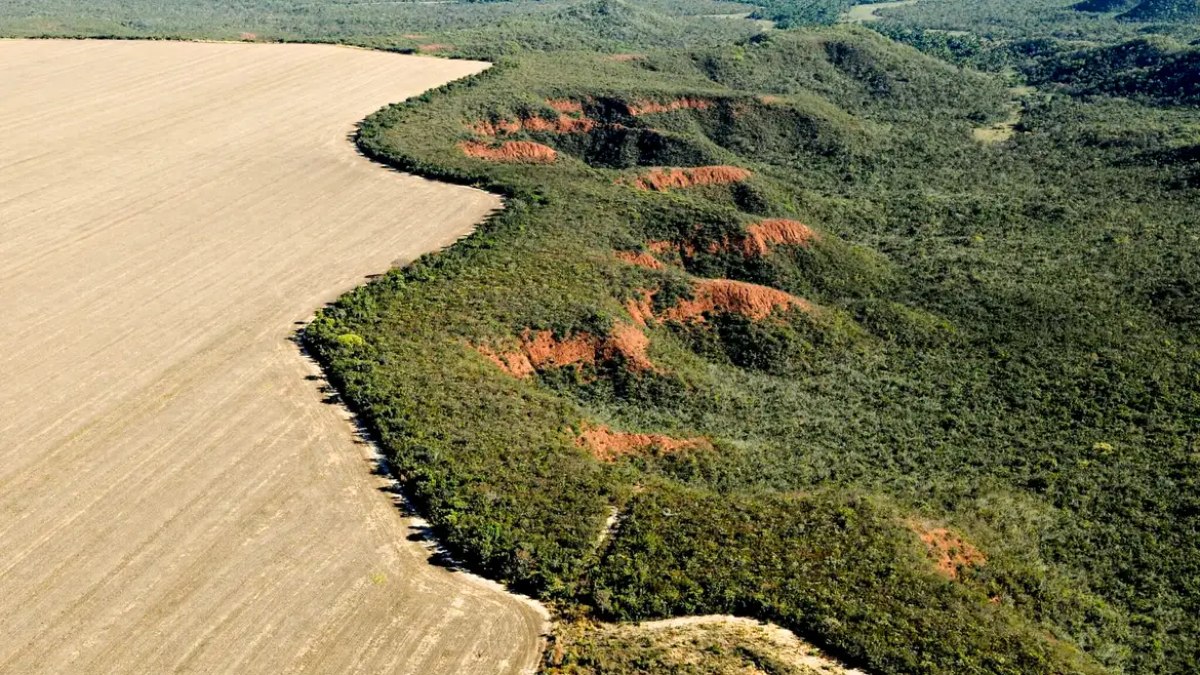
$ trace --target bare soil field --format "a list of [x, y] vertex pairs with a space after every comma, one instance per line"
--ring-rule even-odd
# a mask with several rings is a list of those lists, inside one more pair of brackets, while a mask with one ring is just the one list
[[453, 242], [499, 204], [490, 194], [401, 175], [360, 158], [347, 138], [355, 122], [381, 106], [485, 68], [481, 63], [401, 56], [328, 46], [89, 41], [0, 41], [0, 528], [0, 673], [207, 672], [519, 673], [536, 663], [544, 619], [534, 606], [470, 576], [435, 566], [371, 466], [371, 448], [356, 439], [341, 407], [323, 402], [322, 384], [289, 338], [315, 308], [391, 265]]
[[896, 0], [889, 2], [878, 2], [867, 4], [852, 5], [841, 17], [841, 21], [847, 23], [861, 23], [881, 20], [882, 17], [878, 14], [878, 10], [885, 10], [917, 4], [918, 0]]

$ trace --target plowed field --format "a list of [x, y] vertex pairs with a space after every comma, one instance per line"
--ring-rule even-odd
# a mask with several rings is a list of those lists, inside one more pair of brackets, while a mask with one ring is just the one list
[[330, 672], [490, 673], [522, 670], [536, 661], [542, 617], [523, 601], [467, 576], [434, 566], [371, 469], [369, 448], [357, 442], [341, 408], [326, 403], [314, 371], [289, 338], [314, 309], [393, 264], [450, 243], [499, 205], [492, 195], [391, 172], [358, 156], [347, 137], [356, 121], [380, 107], [484, 68], [482, 63], [401, 56], [333, 46], [0, 40], [0, 673]]

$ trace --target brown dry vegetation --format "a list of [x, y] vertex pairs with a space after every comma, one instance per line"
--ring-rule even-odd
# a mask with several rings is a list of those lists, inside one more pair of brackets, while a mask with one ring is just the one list
[[543, 670], [546, 675], [577, 675], [582, 672], [592, 672], [592, 658], [605, 656], [605, 672], [626, 672], [742, 675], [868, 675], [863, 671], [849, 668], [783, 628], [745, 618], [725, 615], [684, 617], [633, 624], [588, 622], [562, 623], [556, 630], [552, 647], [545, 656]]
[[560, 113], [567, 114], [579, 114], [583, 112], [583, 107], [582, 102], [569, 99], [546, 99], [546, 105]]
[[687, 109], [706, 110], [712, 107], [713, 103], [707, 99], [684, 97], [666, 102], [659, 102], [648, 100], [635, 101], [627, 106], [629, 115], [636, 116], [661, 113]]
[[443, 43], [427, 43], [429, 44], [424, 44], [417, 47], [418, 51], [422, 53], [434, 53], [443, 51], [447, 51], [455, 49], [455, 45]]
[[0, 298], [6, 327], [0, 338], [0, 673], [332, 672], [518, 673], [535, 664], [544, 619], [519, 599], [428, 562], [430, 551], [408, 538], [414, 523], [399, 512], [340, 407], [325, 404], [312, 368], [290, 340], [297, 323], [371, 274], [453, 242], [499, 204], [491, 194], [402, 175], [362, 160], [345, 137], [365, 114], [482, 69], [484, 64], [315, 45], [101, 41], [0, 41]]
[[587, 450], [600, 461], [611, 462], [626, 456], [656, 452], [669, 453], [692, 449], [711, 449], [713, 445], [705, 438], [695, 438], [680, 439], [660, 434], [618, 432], [602, 425], [586, 425], [575, 441], [578, 446]]
[[509, 134], [514, 134], [524, 131], [557, 133], [561, 134], [586, 133], [592, 130], [597, 124], [594, 120], [583, 117], [572, 117], [564, 114], [552, 120], [537, 116], [515, 120], [503, 120], [494, 122], [486, 121], [476, 122], [468, 126], [472, 131], [480, 135], [492, 137]]
[[496, 145], [490, 145], [474, 141], [463, 141], [459, 146], [463, 153], [474, 158], [497, 162], [550, 164], [557, 160], [557, 154], [554, 149], [542, 144], [530, 141], [506, 141]]
[[647, 247], [652, 253], [661, 254], [679, 250], [679, 246], [673, 242], [661, 240], [655, 240], [647, 242]]
[[656, 168], [643, 173], [632, 179], [630, 184], [639, 189], [645, 190], [662, 191], [704, 185], [719, 185], [736, 183], [747, 179], [752, 175], [749, 171], [740, 167], [724, 165], [717, 165], [689, 168]]

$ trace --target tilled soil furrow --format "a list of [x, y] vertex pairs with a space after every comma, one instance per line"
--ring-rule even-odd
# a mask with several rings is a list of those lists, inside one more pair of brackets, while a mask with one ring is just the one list
[[0, 340], [0, 667], [3, 672], [515, 673], [535, 663], [545, 616], [534, 606], [470, 576], [434, 566], [394, 504], [340, 407], [325, 403], [312, 369], [291, 340], [297, 322], [372, 274], [455, 241], [500, 204], [494, 195], [399, 174], [363, 160], [345, 138], [358, 120], [382, 106], [480, 70], [484, 64], [402, 56], [328, 46], [0, 40], [0, 313], [7, 319]]

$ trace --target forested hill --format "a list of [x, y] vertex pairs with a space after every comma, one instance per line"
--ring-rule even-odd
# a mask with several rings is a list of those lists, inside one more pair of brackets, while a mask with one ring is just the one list
[[[347, 396], [370, 420], [448, 543], [475, 567], [598, 619], [730, 613], [778, 622], [879, 673], [1189, 672], [1195, 662], [1196, 597], [1182, 581], [1198, 571], [1195, 430], [1198, 388], [1192, 302], [1197, 284], [1195, 176], [1185, 158], [1194, 127], [1186, 111], [1113, 98], [1088, 100], [1069, 90], [1011, 91], [1000, 77], [957, 68], [863, 29], [775, 31], [735, 45], [621, 54], [527, 54], [475, 81], [378, 114], [365, 125], [360, 142], [369, 154], [430, 176], [491, 186], [510, 195], [509, 209], [468, 242], [353, 293], [320, 317], [305, 334]], [[560, 654], [553, 667], [604, 662], [587, 649]], [[1011, 118], [1020, 116], [1010, 135], [981, 133]], [[612, 508], [616, 530], [596, 548]]]
[[1122, 20], [1141, 22], [1193, 22], [1200, 21], [1200, 3], [1196, 0], [1144, 0], [1120, 16]]

